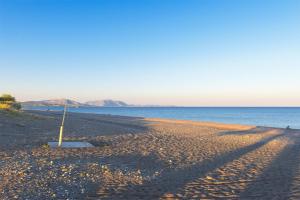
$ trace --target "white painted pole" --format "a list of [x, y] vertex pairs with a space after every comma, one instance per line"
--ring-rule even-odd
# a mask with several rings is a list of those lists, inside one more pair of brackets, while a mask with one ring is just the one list
[[63, 115], [62, 122], [60, 129], [59, 138], [58, 147], [61, 147], [62, 143], [63, 133], [64, 124], [67, 107], [67, 104], [65, 104], [64, 111]]

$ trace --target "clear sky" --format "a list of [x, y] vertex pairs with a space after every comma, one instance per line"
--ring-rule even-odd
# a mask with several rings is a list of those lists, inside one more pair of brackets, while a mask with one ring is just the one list
[[0, 93], [11, 93], [20, 100], [35, 100], [57, 98], [70, 98], [81, 101], [111, 98], [134, 104], [149, 104], [199, 106], [300, 106], [300, 0], [140, 0], [0, 0]]

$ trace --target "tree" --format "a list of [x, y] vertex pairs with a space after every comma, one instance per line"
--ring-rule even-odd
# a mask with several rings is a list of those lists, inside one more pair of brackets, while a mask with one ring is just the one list
[[15, 97], [14, 97], [9, 94], [2, 94], [4, 95], [0, 96], [0, 109], [9, 110], [20, 110], [21, 108], [21, 104], [17, 102], [16, 101]]

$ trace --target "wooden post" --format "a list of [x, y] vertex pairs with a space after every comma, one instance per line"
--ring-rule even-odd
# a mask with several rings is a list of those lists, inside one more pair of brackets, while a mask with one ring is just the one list
[[60, 129], [59, 138], [58, 147], [61, 147], [62, 143], [63, 134], [64, 124], [67, 107], [67, 104], [65, 104], [64, 111], [63, 115], [62, 122]]

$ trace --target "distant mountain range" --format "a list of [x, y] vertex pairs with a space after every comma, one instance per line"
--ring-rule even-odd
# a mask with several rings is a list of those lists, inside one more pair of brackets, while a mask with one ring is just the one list
[[73, 100], [67, 99], [55, 99], [51, 100], [47, 100], [35, 101], [31, 101], [21, 102], [21, 104], [23, 107], [30, 106], [63, 106], [67, 104], [70, 107], [124, 107], [133, 106], [121, 101], [109, 100], [111, 99], [105, 100], [90, 101], [83, 103], [81, 103]]
[[130, 106], [126, 103], [121, 101], [109, 100], [99, 100], [95, 101], [89, 101], [84, 103], [89, 106], [105, 107], [123, 107]]

